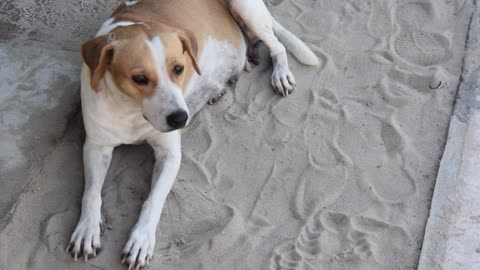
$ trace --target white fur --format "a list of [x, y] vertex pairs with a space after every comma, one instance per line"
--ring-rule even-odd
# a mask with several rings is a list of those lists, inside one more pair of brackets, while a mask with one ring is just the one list
[[153, 96], [145, 100], [143, 104], [143, 112], [153, 126], [158, 130], [165, 132], [171, 130], [166, 121], [168, 115], [176, 111], [181, 110], [188, 112], [187, 105], [182, 95], [182, 90], [170, 80], [165, 64], [166, 60], [165, 55], [165, 49], [160, 37], [156, 37], [151, 40], [146, 42], [152, 53], [155, 63], [158, 75], [160, 79], [159, 84], [156, 88]]
[[90, 254], [96, 255], [96, 251], [101, 248], [100, 239], [102, 219], [101, 218], [101, 207], [102, 203], [101, 194], [101, 189], [112, 157], [113, 147], [109, 146], [99, 146], [92, 144], [87, 138], [84, 149], [85, 183], [85, 190], [82, 201], [82, 212], [77, 226], [71, 238], [69, 246], [67, 250], [71, 248], [76, 260], [82, 246], [83, 246], [86, 261]]
[[193, 117], [212, 97], [221, 93], [224, 89], [226, 82], [231, 78], [239, 75], [243, 69], [246, 59], [246, 47], [244, 41], [239, 51], [230, 43], [226, 41], [219, 41], [211, 37], [209, 37], [203, 50], [199, 58], [199, 64], [202, 71], [202, 75], [194, 74], [188, 83], [185, 92], [185, 98], [190, 112]]
[[[123, 254], [128, 254], [124, 259], [128, 265], [146, 265], [152, 257], [155, 244], [155, 233], [166, 198], [171, 189], [179, 169], [181, 161], [181, 147], [179, 130], [168, 133], [162, 133], [164, 136], [155, 136], [147, 138], [148, 143], [154, 148], [156, 159], [152, 181], [152, 190], [144, 204], [139, 219], [132, 232], [123, 250]], [[191, 107], [192, 103], [188, 104], [188, 110], [195, 112], [207, 102], [209, 96], [216, 92], [216, 87], [222, 89], [230, 77], [242, 70], [245, 59], [246, 49], [235, 51], [234, 47], [227, 42], [221, 42], [210, 37], [200, 56], [199, 64], [202, 71], [202, 77], [195, 74], [187, 84], [186, 93], [186, 99], [194, 102], [198, 106]], [[164, 50], [159, 37], [147, 42], [156, 60], [157, 69], [162, 78], [168, 78], [164, 64]], [[172, 89], [172, 81], [164, 80], [159, 87], [163, 89]], [[181, 104], [186, 101], [182, 98], [175, 101]], [[156, 103], [162, 108], [165, 104]], [[159, 101], [166, 99], [159, 97]]]
[[177, 130], [169, 133], [162, 133], [162, 136], [158, 136], [152, 137], [147, 140], [154, 149], [156, 161], [152, 178], [152, 187], [149, 196], [143, 205], [139, 219], [132, 231], [131, 235], [122, 252], [127, 256], [123, 259], [130, 265], [145, 266], [152, 257], [156, 241], [155, 236], [156, 230], [166, 198], [172, 187], [181, 164], [181, 139], [180, 132]]
[[89, 255], [96, 255], [96, 251], [100, 246], [101, 200], [101, 190], [110, 162], [113, 149], [116, 145], [138, 143], [146, 140], [153, 147], [156, 157], [151, 192], [144, 205], [138, 221], [125, 247], [124, 252], [130, 254], [124, 258], [130, 265], [145, 266], [152, 257], [155, 244], [155, 232], [165, 200], [174, 182], [181, 163], [181, 136], [178, 130], [166, 133], [159, 132], [148, 122], [143, 118], [141, 106], [122, 93], [115, 85], [109, 73], [106, 74], [100, 86], [100, 90], [97, 94], [90, 86], [90, 71], [85, 64], [82, 70], [82, 87], [81, 92], [84, 121], [87, 134], [87, 138], [84, 149], [85, 183], [85, 190], [82, 202], [82, 208], [80, 220], [71, 238], [70, 248], [76, 259], [83, 245], [86, 260]]
[[[227, 0], [229, 8], [236, 17], [247, 29], [243, 29], [247, 32], [253, 33], [254, 36], [264, 42], [269, 49], [274, 63], [272, 78], [272, 85], [279, 94], [286, 96], [295, 89], [295, 80], [292, 73], [289, 69], [285, 46], [301, 62], [308, 65], [318, 65], [318, 60], [314, 53], [301, 41], [291, 33], [285, 29], [273, 18], [262, 0]], [[280, 40], [278, 40], [276, 34]]]
[[136, 22], [124, 21], [114, 22], [115, 18], [111, 18], [109, 19], [103, 23], [96, 35], [96, 37], [108, 34], [109, 33], [118, 27], [123, 27], [138, 24], [144, 25], [148, 27], [148, 25], [142, 22]]
[[115, 22], [114, 24], [114, 18], [110, 18], [102, 24], [101, 28], [99, 30], [96, 35], [96, 37], [108, 34], [110, 32], [116, 28], [122, 26], [127, 26], [136, 24], [138, 23], [126, 21]]
[[141, 0], [125, 0], [125, 2], [124, 2], [126, 6], [131, 6], [136, 4]]
[[[85, 177], [85, 190], [82, 202], [82, 210], [79, 222], [72, 236], [70, 247], [76, 258], [83, 244], [85, 257], [94, 254], [100, 246], [101, 198], [101, 189], [111, 158], [114, 147], [123, 144], [133, 144], [147, 141], [154, 149], [156, 160], [152, 181], [151, 192], [144, 204], [139, 218], [123, 251], [127, 255], [123, 258], [131, 266], [144, 267], [152, 257], [155, 244], [155, 233], [166, 198], [174, 182], [181, 164], [181, 136], [179, 131], [162, 133], [166, 128], [165, 118], [168, 114], [179, 108], [190, 113], [190, 118], [211, 98], [219, 94], [229, 79], [238, 76], [245, 64], [246, 46], [237, 49], [230, 43], [209, 38], [200, 53], [199, 64], [203, 76], [193, 75], [187, 84], [184, 99], [179, 88], [170, 81], [165, 65], [165, 53], [161, 38], [157, 37], [146, 41], [153, 55], [160, 82], [153, 96], [142, 104], [138, 104], [122, 93], [115, 84], [110, 73], [106, 73], [100, 84], [99, 91], [95, 92], [90, 85], [91, 78], [88, 66], [83, 64], [81, 79], [81, 93], [83, 114], [87, 137], [84, 149]], [[245, 23], [246, 27], [267, 45], [271, 51], [274, 64], [272, 83], [281, 94], [286, 95], [294, 88], [295, 82], [289, 68], [285, 48], [275, 37], [274, 31], [280, 35], [289, 48], [289, 41], [296, 49], [296, 55], [305, 53], [306, 46], [301, 46], [274, 21], [262, 0], [229, 0], [229, 7]], [[134, 22], [115, 22], [110, 18], [102, 26], [97, 35], [105, 35], [117, 27], [135, 24]], [[138, 1], [127, 1], [132, 5]], [[143, 118], [144, 113], [150, 121]]]
[[[110, 73], [106, 73], [100, 84], [98, 93], [90, 87], [91, 74], [87, 65], [83, 64], [81, 79], [81, 92], [83, 116], [87, 135], [84, 151], [85, 175], [85, 189], [81, 217], [72, 237], [70, 247], [75, 256], [80, 253], [80, 249], [83, 244], [86, 256], [94, 254], [100, 246], [101, 189], [111, 158], [113, 148], [121, 144], [132, 144], [146, 141], [153, 147], [156, 157], [151, 192], [144, 204], [139, 218], [124, 249], [125, 256], [124, 260], [130, 265], [145, 266], [152, 257], [155, 244], [155, 232], [165, 200], [174, 182], [181, 163], [181, 138], [179, 130], [166, 133], [160, 132], [141, 116], [150, 110], [157, 113], [161, 110], [170, 110], [161, 101], [164, 97], [162, 93], [170, 93], [175, 104], [187, 110], [185, 99], [175, 93], [181, 93], [168, 78], [164, 64], [165, 54], [160, 38], [155, 38], [147, 42], [152, 52], [161, 83], [151, 101], [152, 105], [140, 105], [122, 93], [115, 84]], [[237, 51], [232, 44], [210, 38], [200, 53], [199, 63], [203, 76], [194, 75], [187, 85], [187, 99], [192, 102], [194, 112], [198, 111], [212, 95], [221, 90], [230, 77], [239, 75], [245, 62], [246, 46]]]
[[81, 85], [82, 110], [84, 123], [88, 138], [93, 144], [100, 145], [116, 146], [122, 144], [136, 144], [146, 140], [147, 137], [156, 132], [149, 122], [144, 119], [142, 115], [142, 107], [130, 98], [122, 93], [116, 86], [110, 73], [108, 71], [101, 82], [99, 92], [95, 92], [90, 85], [90, 72], [88, 66], [84, 65], [82, 69]]
[[286, 29], [274, 19], [272, 17], [273, 30], [278, 39], [295, 58], [305, 65], [314, 66], [319, 65], [319, 61], [317, 57], [314, 52], [309, 49], [303, 42], [290, 32]]

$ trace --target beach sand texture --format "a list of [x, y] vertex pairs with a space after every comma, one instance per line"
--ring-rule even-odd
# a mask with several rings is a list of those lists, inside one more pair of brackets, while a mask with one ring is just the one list
[[[460, 74], [465, 42], [473, 4], [471, 0], [390, 0], [386, 1], [350, 0], [267, 0], [269, 8], [278, 21], [305, 41], [319, 57], [321, 66], [313, 68], [303, 66], [290, 57], [290, 65], [297, 81], [297, 90], [287, 98], [276, 96], [270, 86], [271, 66], [267, 50], [263, 47], [261, 64], [239, 80], [235, 90], [231, 90], [215, 105], [206, 107], [195, 117], [183, 136], [183, 161], [179, 175], [165, 206], [157, 233], [155, 256], [149, 269], [268, 269], [272, 270], [289, 269], [305, 270], [322, 269], [416, 269], [438, 166], [443, 150]], [[143, 201], [147, 197], [154, 158], [149, 146], [125, 146], [117, 149], [103, 190], [103, 215], [106, 228], [102, 238], [103, 249], [100, 255], [86, 263], [82, 260], [76, 263], [64, 250], [78, 219], [83, 188], [82, 148], [84, 137], [82, 121], [79, 112], [62, 140], [42, 162], [33, 166], [30, 186], [19, 200], [10, 222], [0, 234], [0, 269], [120, 269], [121, 251], [137, 218]]]

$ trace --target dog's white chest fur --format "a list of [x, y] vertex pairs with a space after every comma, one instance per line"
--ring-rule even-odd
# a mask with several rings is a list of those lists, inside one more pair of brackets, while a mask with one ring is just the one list
[[90, 74], [88, 68], [85, 64], [82, 69], [82, 84], [81, 94], [82, 100], [82, 108], [85, 127], [90, 139], [93, 143], [101, 145], [135, 144], [144, 141], [149, 134], [157, 131], [143, 118], [141, 108], [132, 100], [121, 92], [113, 88], [114, 83], [109, 73], [105, 74], [104, 85], [104, 91], [96, 92], [91, 89], [89, 84]]

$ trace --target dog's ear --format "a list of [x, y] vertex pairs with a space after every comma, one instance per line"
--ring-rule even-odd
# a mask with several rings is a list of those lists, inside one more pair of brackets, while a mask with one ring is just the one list
[[110, 43], [108, 36], [99, 36], [84, 43], [81, 48], [82, 58], [83, 56], [84, 61], [90, 69], [91, 75], [91, 86], [97, 93], [99, 90], [99, 84], [105, 73], [109, 64], [111, 64], [113, 58], [114, 52], [114, 43]]
[[198, 65], [197, 59], [198, 49], [198, 44], [197, 40], [192, 32], [185, 30], [178, 32], [178, 37], [180, 40], [182, 44], [184, 52], [186, 51], [190, 58], [191, 58], [192, 64], [194, 68], [198, 75], [201, 75], [201, 71]]

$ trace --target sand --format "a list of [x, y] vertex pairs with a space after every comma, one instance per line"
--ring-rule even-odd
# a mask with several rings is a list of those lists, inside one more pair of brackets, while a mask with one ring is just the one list
[[[459, 79], [466, 37], [473, 4], [470, 0], [406, 1], [268, 0], [269, 9], [281, 23], [308, 43], [323, 63], [317, 68], [304, 67], [290, 57], [290, 64], [298, 82], [296, 92], [287, 98], [276, 97], [269, 84], [271, 66], [266, 49], [262, 50], [262, 63], [250, 73], [243, 75], [236, 87], [213, 106], [206, 106], [193, 120], [183, 136], [183, 163], [175, 185], [167, 200], [157, 232], [157, 244], [151, 269], [302, 269], [416, 269], [439, 162], [442, 155]], [[0, 269], [120, 269], [120, 253], [138, 216], [142, 202], [147, 197], [154, 158], [149, 146], [125, 146], [117, 149], [103, 190], [103, 215], [106, 227], [102, 240], [103, 250], [100, 256], [87, 262], [74, 262], [64, 250], [78, 219], [83, 185], [82, 147], [84, 135], [81, 116], [78, 112], [61, 138], [43, 160], [34, 162], [31, 169], [31, 180], [17, 202], [11, 218], [0, 234]]]

